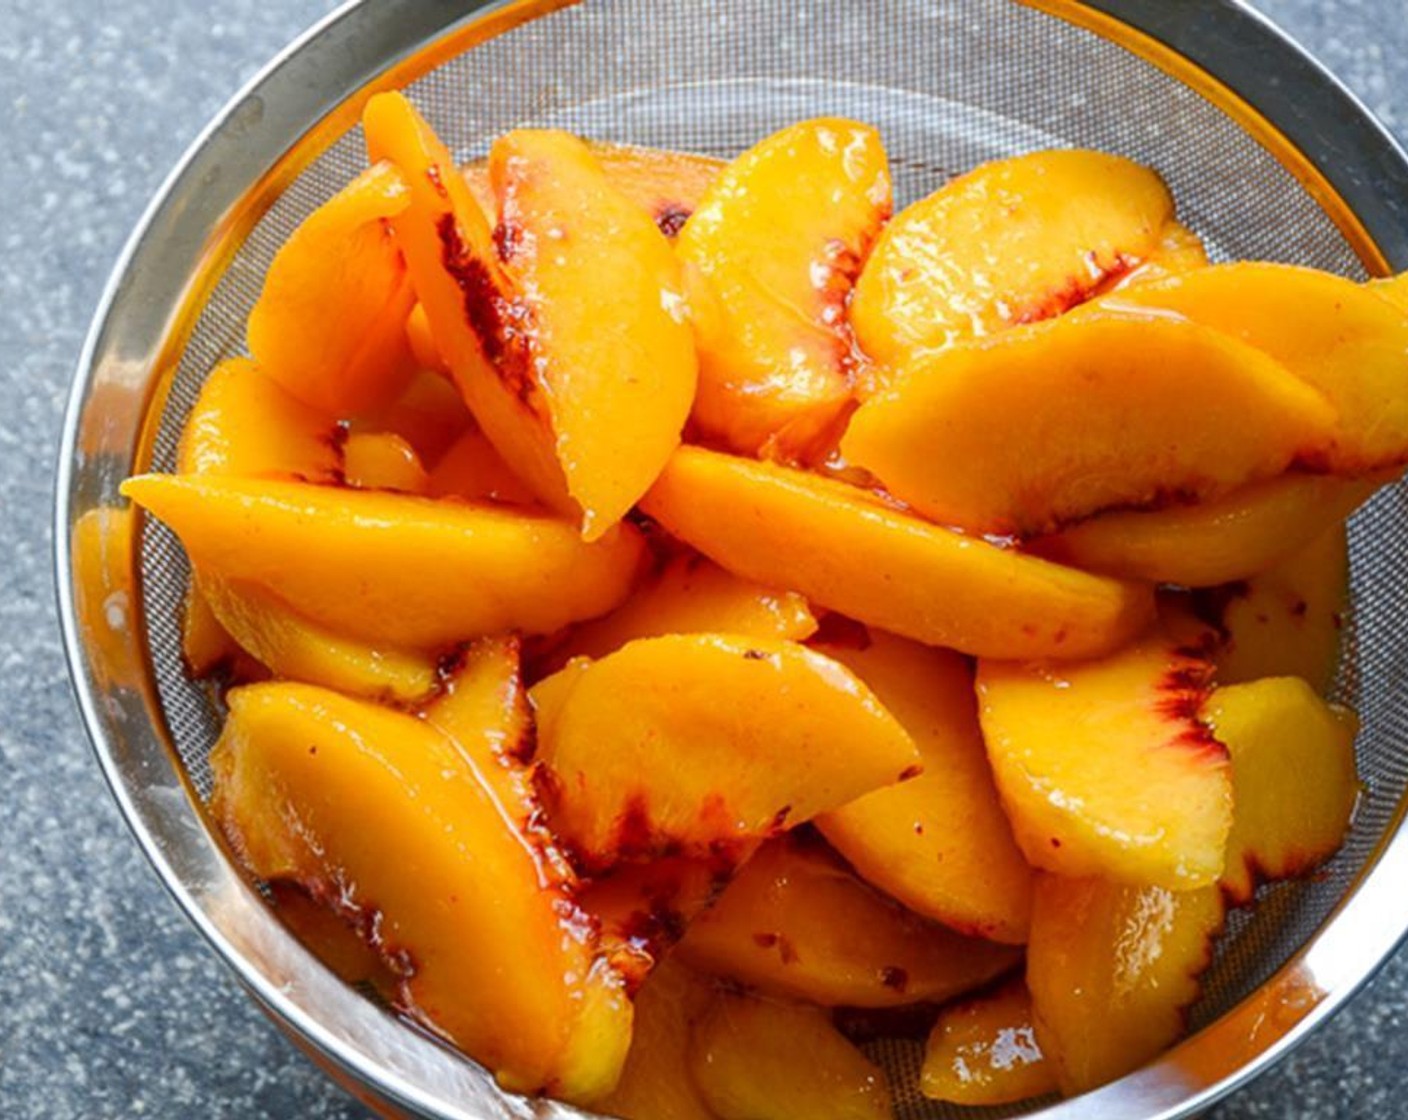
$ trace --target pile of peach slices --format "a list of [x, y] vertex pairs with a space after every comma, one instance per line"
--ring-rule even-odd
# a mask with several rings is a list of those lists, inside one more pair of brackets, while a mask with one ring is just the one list
[[[484, 163], [461, 169], [403, 95], [389, 92], [365, 107], [370, 168], [305, 220], [275, 258], [248, 324], [248, 353], [212, 370], [185, 428], [177, 473], [130, 478], [123, 493], [178, 534], [194, 566], [184, 645], [192, 674], [218, 681], [229, 713], [213, 756], [212, 818], [291, 927], [335, 969], [490, 1068], [504, 1087], [639, 1120], [819, 1120], [888, 1116], [898, 1095], [983, 1105], [1092, 1088], [1133, 1070], [1176, 1040], [1228, 907], [1250, 903], [1259, 882], [1306, 874], [1337, 851], [1356, 805], [1355, 716], [1329, 703], [1347, 594], [1345, 516], [1408, 462], [1408, 281], [1367, 284], [1280, 264], [1211, 265], [1155, 172], [1088, 150], [1040, 152], [977, 167], [892, 218], [887, 154], [872, 127], [834, 118], [794, 124], [728, 163], [658, 150], [592, 145], [559, 131], [521, 130], [499, 137]], [[863, 1033], [928, 1033], [921, 1084], [892, 1086], [857, 1044]]]

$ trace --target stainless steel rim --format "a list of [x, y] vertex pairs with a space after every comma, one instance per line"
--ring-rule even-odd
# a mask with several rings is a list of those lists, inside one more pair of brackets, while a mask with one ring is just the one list
[[[170, 339], [172, 314], [222, 238], [242, 198], [280, 164], [291, 144], [351, 95], [421, 48], [490, 12], [516, 6], [507, 0], [351, 0], [288, 47], [232, 98], [185, 154], [138, 224], [112, 273], [81, 356], [69, 402], [56, 475], [55, 554], [58, 609], [75, 696], [103, 772], [135, 838], [182, 909], [260, 1003], [295, 1035], [389, 1105], [445, 1120], [582, 1115], [572, 1108], [502, 1097], [476, 1068], [385, 1016], [377, 1040], [397, 1030], [395, 1067], [371, 1058], [367, 1037], [348, 1033], [337, 1019], [368, 1018], [364, 1000], [320, 968], [264, 907], [204, 828], [159, 733], [160, 714], [150, 697], [131, 698], [119, 712], [99, 696], [76, 618], [70, 531], [85, 509], [116, 502], [116, 492], [93, 493], [80, 476], [80, 438], [94, 386], [122, 366], [150, 371]], [[1031, 1114], [1044, 1120], [1177, 1120], [1202, 1110], [1279, 1060], [1346, 1002], [1382, 966], [1408, 931], [1408, 843], [1400, 804], [1394, 826], [1334, 914], [1277, 974], [1249, 999], [1139, 1073], [1087, 1096]], [[1408, 268], [1408, 157], [1358, 100], [1281, 32], [1238, 0], [1090, 0], [1084, 6], [1139, 30], [1215, 76], [1256, 109], [1307, 158], [1356, 215], [1366, 233], [1393, 268]], [[148, 720], [138, 756], [119, 748], [111, 723]], [[262, 968], [250, 959], [249, 930], [258, 932]], [[299, 977], [297, 986], [279, 981], [270, 968]]]

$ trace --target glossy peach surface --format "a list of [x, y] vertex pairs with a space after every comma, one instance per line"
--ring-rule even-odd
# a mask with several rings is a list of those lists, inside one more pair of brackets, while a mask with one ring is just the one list
[[905, 364], [916, 354], [1058, 314], [1095, 293], [1102, 284], [1125, 273], [1158, 251], [1161, 236], [1173, 216], [1173, 199], [1155, 172], [1123, 158], [1093, 151], [1063, 150], [1038, 152], [989, 163], [955, 179], [897, 215], [886, 228], [860, 275], [850, 313], [861, 347], [882, 366], [877, 388], [887, 383], [887, 368]]
[[1313, 541], [1274, 566], [1227, 590], [1220, 620], [1225, 639], [1217, 654], [1219, 684], [1233, 684], [1268, 677], [1297, 676], [1323, 695], [1330, 693], [1340, 661], [1345, 627], [1349, 618], [1349, 558], [1346, 528], [1341, 524], [1324, 531]]
[[371, 157], [395, 163], [405, 178], [411, 204], [390, 222], [438, 349], [470, 409], [487, 436], [544, 504], [571, 518], [580, 517], [580, 509], [568, 494], [566, 480], [557, 457], [548, 406], [531, 371], [527, 344], [508, 328], [517, 313], [511, 284], [500, 263], [489, 219], [476, 203], [447, 149], [402, 94], [391, 92], [372, 97], [365, 106], [363, 124]]
[[628, 601], [608, 616], [580, 625], [573, 632], [563, 652], [568, 656], [601, 657], [636, 639], [684, 633], [721, 632], [802, 642], [814, 633], [818, 623], [805, 598], [795, 592], [775, 590], [735, 576], [696, 554], [681, 556], [669, 562], [652, 580], [636, 590]]
[[544, 888], [532, 845], [508, 822], [490, 787], [452, 741], [418, 719], [310, 686], [280, 683], [250, 686], [230, 693], [230, 717], [212, 759], [217, 787], [211, 810], [246, 865], [263, 879], [290, 879], [356, 921], [401, 978], [399, 997], [407, 1012], [476, 1055], [512, 1090], [549, 1092], [578, 1101], [600, 1096], [614, 1085], [630, 1039], [631, 1006], [613, 973], [597, 962], [594, 936], [560, 891]]
[[[529, 632], [550, 632], [569, 622], [603, 613], [625, 599], [644, 548], [636, 531], [626, 526], [595, 544], [584, 544], [570, 523], [542, 515], [528, 515], [479, 504], [436, 502], [410, 495], [320, 487], [290, 482], [149, 475], [127, 480], [122, 492], [173, 528], [198, 566], [224, 577], [254, 583], [303, 611], [307, 617], [345, 635], [409, 647], [432, 648], [515, 626]], [[474, 582], [443, 578], [447, 570], [476, 572]]]
[[1216, 881], [1223, 869], [1223, 856], [1233, 810], [1228, 754], [1201, 722], [1201, 710], [1210, 690], [1214, 669], [1208, 645], [1157, 630], [1108, 658], [1075, 664], [980, 661], [977, 676], [980, 718], [996, 781], [1020, 847], [1034, 866], [1069, 876], [1098, 876], [1185, 891]]
[[554, 440], [553, 447], [572, 500], [583, 510], [583, 536], [594, 540], [615, 525], [648, 488], [675, 447], [694, 400], [698, 367], [679, 265], [667, 239], [637, 204], [619, 190], [584, 143], [566, 132], [518, 129], [499, 138], [490, 152], [489, 171], [499, 207], [499, 254], [522, 311], [514, 327], [528, 342], [532, 378], [544, 398]]
[[376, 163], [301, 223], [277, 254], [264, 279], [263, 291], [248, 319], [249, 350], [257, 363], [290, 394], [324, 413], [353, 412], [389, 401], [403, 388], [416, 367], [403, 326], [415, 299], [401, 251], [387, 222], [406, 212], [412, 196], [402, 172], [388, 163]]
[[1147, 511], [1115, 511], [1097, 515], [1060, 532], [1028, 542], [1032, 552], [1075, 567], [1122, 576], [1191, 587], [1209, 587], [1251, 577], [1282, 562], [1348, 516], [1379, 487], [1375, 479], [1348, 480], [1335, 477], [1292, 473], [1236, 489], [1220, 499]]
[[928, 1098], [971, 1106], [993, 1106], [1025, 1100], [1053, 1092], [1058, 1088], [1054, 1070], [1037, 1041], [1030, 995], [1023, 980], [1016, 977], [999, 988], [944, 1007], [927, 1038], [919, 1088]]
[[819, 1008], [722, 991], [717, 993], [691, 1030], [690, 1069], [702, 1098], [722, 1120], [885, 1120], [892, 1115], [891, 1095], [885, 1073], [835, 1029], [827, 1013]]
[[941, 1002], [976, 988], [1013, 969], [1022, 958], [1015, 948], [961, 935], [917, 916], [862, 882], [832, 854], [793, 841], [777, 840], [764, 845], [742, 869], [715, 906], [694, 921], [679, 948], [680, 958], [695, 967], [718, 974], [781, 997], [810, 1000], [825, 1006], [885, 1008], [925, 1001]]
[[1259, 879], [1273, 880], [1306, 874], [1333, 855], [1343, 841], [1360, 792], [1355, 763], [1354, 740], [1359, 724], [1351, 711], [1327, 705], [1304, 680], [1281, 676], [1218, 689], [1207, 709], [1209, 722], [1231, 755], [1235, 809], [1222, 885], [1234, 903], [1249, 902]]
[[834, 117], [797, 123], [763, 140], [726, 167], [713, 182], [677, 239], [676, 250], [684, 266], [700, 359], [700, 381], [693, 416], [703, 435], [743, 454], [765, 453], [786, 459], [807, 455], [839, 419], [851, 398], [856, 363], [845, 307], [863, 259], [892, 209], [888, 159], [877, 132], [869, 126]]
[[970, 664], [958, 655], [871, 630], [861, 643], [814, 643], [814, 647], [846, 665], [875, 692], [915, 740], [925, 772], [908, 782], [875, 792], [817, 818], [817, 827], [861, 876], [917, 912], [966, 933], [1019, 944], [1025, 940], [1029, 918], [1032, 871], [1014, 841], [1010, 825], [1000, 803], [979, 726]]
[[1147, 586], [1092, 576], [925, 523], [857, 488], [805, 472], [686, 446], [676, 453], [640, 506], [673, 534], [737, 575], [763, 584], [790, 586], [817, 604], [878, 627], [921, 642], [992, 657], [1088, 657], [1113, 650], [1139, 632], [1153, 616], [1152, 590]]
[[682, 634], [634, 641], [596, 662], [576, 661], [532, 690], [538, 717], [538, 758], [550, 775], [546, 797], [556, 828], [589, 866], [601, 868], [624, 858], [673, 854], [708, 856], [791, 827], [869, 791], [911, 777], [920, 763], [913, 741], [870, 691], [842, 666], [795, 643], [742, 635]]
[[332, 414], [311, 407], [286, 392], [255, 363], [247, 359], [230, 359], [217, 366], [206, 380], [184, 427], [177, 455], [178, 472], [253, 477], [299, 477], [311, 482], [331, 482], [339, 476], [342, 465], [336, 421]]
[[1153, 285], [1111, 295], [1102, 305], [1157, 315], [1174, 314], [1226, 333], [1266, 353], [1299, 379], [1323, 394], [1337, 414], [1333, 442], [1316, 462], [1336, 474], [1353, 475], [1408, 463], [1408, 397], [1402, 392], [1404, 355], [1408, 352], [1408, 316], [1373, 290], [1325, 272], [1272, 263], [1237, 263], [1188, 272]]
[[1198, 978], [1211, 961], [1213, 938], [1222, 928], [1224, 909], [1218, 886], [1175, 892], [1156, 886], [1123, 886], [1096, 879], [1070, 879], [1042, 874], [1037, 883], [1025, 981], [1031, 994], [1038, 1043], [1056, 1070], [1062, 1090], [1070, 1095], [1090, 1090], [1133, 1071], [1174, 1042], [1184, 1029], [1184, 1011], [1199, 995]]
[[1206, 327], [1176, 320], [1092, 314], [1007, 330], [1000, 336], [919, 359], [902, 370], [891, 388], [861, 405], [840, 444], [847, 462], [870, 470], [894, 494], [931, 520], [981, 533], [1034, 535], [1112, 507], [1145, 507], [1219, 497], [1247, 483], [1275, 476], [1296, 462], [1324, 453], [1330, 444], [1336, 413], [1324, 397], [1256, 348]]

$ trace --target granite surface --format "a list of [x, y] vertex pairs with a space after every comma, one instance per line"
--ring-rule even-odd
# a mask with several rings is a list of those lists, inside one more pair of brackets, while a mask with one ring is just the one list
[[[0, 518], [5, 527], [0, 576], [0, 1117], [63, 1120], [134, 1115], [341, 1118], [366, 1115], [287, 1044], [246, 999], [171, 903], [129, 837], [97, 772], [71, 702], [54, 618], [50, 571], [51, 474], [65, 396], [84, 331], [119, 246], [167, 170], [208, 117], [246, 77], [299, 30], [333, 6], [326, 0], [223, 0], [214, 6], [201, 0], [0, 0], [0, 196], [7, 213], [0, 234]], [[1287, 1120], [1408, 1115], [1408, 1034], [1404, 1021], [1408, 954], [1401, 954], [1349, 1008], [1282, 1066], [1212, 1112], [1218, 1120], [1270, 1117]], [[1357, 91], [1381, 118], [1408, 140], [1408, 26], [1400, 0], [1261, 0], [1259, 7], [1287, 27]]]

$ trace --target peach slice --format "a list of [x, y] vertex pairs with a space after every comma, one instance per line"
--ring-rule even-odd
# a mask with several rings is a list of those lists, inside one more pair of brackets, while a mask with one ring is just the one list
[[1246, 579], [1281, 563], [1351, 513], [1377, 489], [1380, 479], [1347, 480], [1333, 477], [1292, 473], [1242, 487], [1211, 501], [1147, 511], [1112, 511], [1097, 515], [1050, 536], [1027, 542], [1031, 551], [1054, 561], [1109, 575], [1196, 587], [1209, 587]]
[[737, 868], [732, 854], [709, 859], [664, 858], [641, 863], [625, 863], [611, 870], [607, 875], [590, 880], [577, 897], [581, 908], [599, 922], [604, 955], [631, 986], [641, 984], [667, 955], [699, 914], [712, 905]]
[[363, 112], [363, 125], [372, 160], [386, 159], [401, 169], [409, 192], [410, 206], [390, 220], [437, 349], [469, 408], [491, 442], [544, 504], [567, 517], [579, 518], [581, 510], [570, 497], [558, 457], [548, 404], [532, 371], [532, 355], [519, 322], [523, 312], [499, 259], [488, 219], [473, 198], [447, 149], [403, 94], [388, 91], [371, 97]]
[[685, 267], [700, 358], [700, 378], [693, 418], [703, 434], [742, 454], [766, 453], [786, 458], [806, 455], [838, 422], [852, 397], [853, 341], [844, 311], [860, 266], [892, 207], [886, 151], [875, 129], [848, 120], [823, 118], [797, 123], [765, 139], [731, 163], [712, 184], [677, 239], [676, 250]]
[[360, 489], [378, 489], [413, 494], [425, 494], [428, 487], [428, 477], [413, 447], [399, 435], [389, 432], [357, 432], [349, 435], [343, 448], [344, 480], [350, 486]]
[[862, 349], [884, 367], [905, 366], [919, 353], [1058, 314], [1090, 297], [1101, 285], [1157, 251], [1174, 209], [1173, 199], [1156, 173], [1121, 157], [1090, 151], [1043, 151], [986, 164], [958, 178], [898, 214], [881, 235], [857, 283], [849, 315]]
[[891, 1093], [884, 1073], [837, 1030], [823, 1009], [719, 991], [692, 1029], [688, 1065], [701, 1097], [721, 1120], [888, 1120], [892, 1115]]
[[480, 430], [474, 429], [464, 433], [446, 452], [427, 480], [427, 494], [433, 497], [451, 497], [524, 506], [534, 504], [534, 495], [512, 470]]
[[365, 414], [352, 420], [350, 430], [353, 434], [366, 431], [392, 433], [407, 441], [423, 465], [430, 467], [438, 463], [454, 442], [473, 427], [473, 422], [457, 389], [445, 376], [422, 369], [412, 379], [399, 397], [384, 409]]
[[917, 771], [918, 756], [911, 738], [867, 688], [844, 667], [795, 643], [742, 635], [692, 634], [636, 640], [596, 662], [579, 660], [533, 688], [538, 714], [540, 777], [553, 826], [589, 869], [601, 870], [621, 860], [667, 854], [710, 856], [794, 825]]
[[1018, 949], [961, 935], [917, 916], [859, 880], [826, 848], [789, 838], [768, 842], [745, 864], [714, 906], [694, 919], [678, 949], [680, 959], [693, 966], [782, 997], [810, 1000], [826, 1006], [889, 1008], [921, 1002], [942, 1002], [979, 987], [1012, 969], [1021, 959]]
[[1404, 314], [1408, 315], [1408, 271], [1393, 277], [1374, 280], [1367, 285], [1368, 290], [1390, 302]]
[[1226, 750], [1200, 721], [1199, 713], [1210, 689], [1214, 670], [1207, 634], [1174, 636], [1160, 628], [1108, 658], [1075, 664], [979, 662], [977, 681], [981, 724], [997, 784], [1021, 848], [1034, 866], [1070, 876], [1095, 876], [1185, 890], [1217, 881], [1232, 820], [1231, 781]]
[[1225, 639], [1217, 654], [1219, 684], [1236, 684], [1266, 677], [1299, 676], [1322, 694], [1330, 692], [1339, 665], [1343, 620], [1349, 606], [1347, 532], [1341, 523], [1280, 564], [1225, 592], [1220, 624]]
[[933, 521], [983, 533], [1035, 535], [1112, 507], [1148, 507], [1217, 497], [1326, 451], [1334, 424], [1334, 411], [1322, 395], [1252, 346], [1195, 323], [1106, 313], [1038, 323], [918, 359], [906, 367], [892, 388], [861, 405], [839, 447], [847, 462], [873, 472], [890, 492]]
[[256, 586], [205, 573], [196, 575], [194, 586], [226, 633], [278, 677], [322, 686], [369, 699], [408, 703], [428, 695], [437, 685], [436, 659], [425, 653], [347, 639], [307, 620], [291, 607]]
[[1270, 263], [1240, 263], [1195, 270], [1164, 281], [1108, 296], [1100, 306], [1153, 316], [1180, 315], [1260, 349], [1309, 386], [1321, 392], [1337, 413], [1333, 443], [1314, 461], [1336, 475], [1357, 475], [1408, 463], [1408, 395], [1403, 354], [1408, 353], [1408, 316], [1369, 288], [1321, 271]]
[[1188, 228], [1175, 221], [1166, 225], [1159, 243], [1143, 261], [1128, 272], [1110, 277], [1100, 294], [1105, 294], [1160, 281], [1207, 265], [1209, 261], [1203, 241]]
[[690, 1072], [691, 1029], [712, 1002], [713, 987], [707, 980], [669, 958], [649, 975], [634, 999], [634, 1029], [631, 1044], [617, 1087], [594, 1107], [602, 1113], [631, 1120], [717, 1120], [694, 1085]]
[[631, 1008], [619, 978], [601, 961], [591, 925], [564, 892], [542, 882], [533, 839], [514, 827], [460, 748], [421, 720], [310, 686], [282, 683], [250, 686], [229, 693], [230, 716], [211, 760], [217, 783], [211, 811], [250, 870], [261, 878], [294, 881], [353, 920], [400, 976], [399, 1002], [407, 1013], [444, 1035], [493, 1070], [504, 1088], [585, 1102], [605, 1094], [617, 1080], [630, 1040]]
[[405, 213], [413, 195], [400, 171], [386, 163], [376, 163], [302, 222], [276, 255], [267, 272], [261, 296], [250, 313], [247, 330], [250, 353], [265, 372], [293, 396], [327, 415], [347, 415], [388, 402], [400, 392], [417, 367], [403, 328], [414, 298], [401, 250], [387, 223]]
[[1026, 977], [1031, 995], [1039, 1047], [1054, 1064], [1062, 1090], [1069, 1094], [1088, 1091], [1133, 1071], [1174, 1042], [1184, 1030], [1183, 1010], [1199, 995], [1198, 977], [1211, 961], [1212, 940], [1223, 924], [1224, 906], [1217, 886], [1178, 892], [1155, 886], [1124, 886], [1096, 879], [1071, 879], [1041, 874], [1036, 887]]
[[[451, 375], [451, 369], [434, 338], [424, 305], [418, 302], [413, 307], [407, 318], [405, 327], [408, 344], [422, 373], [431, 372], [437, 375]], [[490, 213], [490, 209], [486, 206], [483, 212]]]
[[786, 586], [806, 596], [812, 602], [916, 641], [993, 657], [1090, 657], [1118, 648], [1146, 626], [1154, 614], [1150, 587], [1092, 576], [925, 523], [852, 486], [804, 472], [685, 446], [676, 452], [640, 506], [673, 534], [738, 576], [769, 586]]
[[177, 469], [182, 473], [246, 476], [295, 476], [319, 483], [336, 481], [341, 473], [338, 424], [331, 414], [310, 407], [286, 392], [253, 361], [238, 358], [221, 362], [208, 376], [186, 422], [178, 448]]
[[[588, 147], [615, 189], [646, 213], [666, 237], [674, 240], [726, 163], [722, 160], [686, 152], [603, 142], [589, 142]], [[482, 161], [465, 167], [463, 173], [472, 193], [487, 215], [496, 213], [496, 204], [491, 185], [487, 161]]]
[[995, 990], [943, 1008], [927, 1040], [919, 1087], [926, 1097], [967, 1106], [992, 1106], [1012, 1103], [1054, 1092], [1058, 1087], [1052, 1063], [1046, 1059], [1036, 1038], [1030, 994], [1021, 978], [1014, 978]]
[[540, 634], [606, 612], [625, 599], [645, 547], [638, 532], [626, 525], [594, 544], [585, 544], [570, 524], [554, 518], [465, 503], [439, 502], [410, 495], [338, 489], [291, 482], [145, 474], [125, 481], [121, 492], [174, 528], [197, 567], [224, 578], [256, 584], [328, 629], [349, 637], [406, 648], [439, 648], [470, 637], [511, 629]]
[[912, 781], [875, 792], [817, 818], [816, 826], [862, 877], [919, 913], [964, 932], [1010, 943], [1023, 943], [1028, 927], [1032, 872], [1016, 844], [996, 790], [978, 722], [970, 665], [955, 653], [924, 646], [874, 630], [854, 644], [818, 642], [812, 646], [848, 667], [867, 684], [913, 736], [925, 771]]
[[635, 592], [625, 604], [609, 615], [576, 627], [560, 657], [603, 657], [633, 640], [682, 633], [721, 632], [795, 641], [805, 640], [817, 630], [817, 622], [804, 597], [794, 592], [774, 590], [737, 577], [694, 553], [673, 558], [650, 583]]
[[197, 678], [208, 676], [222, 665], [231, 663], [242, 652], [238, 643], [215, 616], [206, 597], [194, 580], [188, 586], [182, 614], [182, 651], [185, 667], [190, 676]]
[[570, 496], [583, 509], [582, 534], [594, 540], [620, 520], [652, 483], [677, 443], [695, 396], [697, 365], [693, 335], [686, 317], [680, 268], [668, 241], [634, 202], [617, 190], [582, 140], [561, 131], [517, 130], [498, 138], [490, 153], [489, 168], [502, 219], [496, 234], [504, 267], [521, 300], [535, 380], [547, 402], [558, 457]]
[[1250, 903], [1259, 878], [1273, 880], [1306, 874], [1334, 855], [1346, 836], [1359, 792], [1354, 749], [1357, 721], [1351, 711], [1326, 705], [1304, 680], [1282, 676], [1218, 689], [1207, 707], [1208, 720], [1231, 755], [1235, 811], [1222, 886], [1233, 903]]

